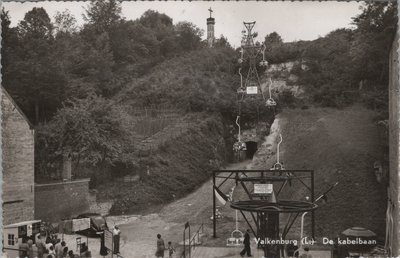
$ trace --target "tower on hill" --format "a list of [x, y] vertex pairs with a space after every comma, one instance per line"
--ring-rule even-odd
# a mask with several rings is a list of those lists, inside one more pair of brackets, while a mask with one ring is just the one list
[[214, 34], [214, 30], [215, 20], [212, 16], [213, 9], [212, 11], [211, 7], [207, 10], [210, 12], [210, 16], [211, 17], [207, 18], [207, 38], [208, 46], [211, 47], [213, 46], [215, 39]]

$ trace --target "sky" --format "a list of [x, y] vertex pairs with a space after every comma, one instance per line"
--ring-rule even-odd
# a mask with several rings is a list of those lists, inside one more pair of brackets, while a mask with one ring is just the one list
[[[298, 40], [312, 40], [325, 35], [338, 28], [351, 28], [351, 18], [361, 13], [360, 7], [361, 3], [355, 2], [337, 2], [333, 1], [319, 2], [312, 1], [294, 2], [270, 1], [266, 2], [224, 1], [187, 1], [179, 2], [153, 1], [149, 2], [143, 1], [136, 1], [132, 2], [122, 2], [122, 17], [133, 20], [139, 18], [146, 10], [151, 9], [166, 14], [172, 18], [174, 23], [181, 21], [189, 21], [204, 30], [204, 39], [206, 35], [206, 20], [209, 16], [208, 8], [212, 8], [215, 21], [215, 38], [223, 34], [233, 46], [239, 46], [243, 27], [243, 21], [256, 21], [254, 31], [258, 32], [258, 41], [262, 41], [262, 37], [275, 31], [287, 42]], [[12, 26], [16, 26], [26, 13], [34, 7], [44, 7], [52, 19], [56, 12], [68, 9], [75, 17], [79, 24], [83, 24], [82, 15], [90, 2], [48, 2], [31, 3], [33, 2], [23, 3], [9, 2], [3, 3], [4, 8], [10, 13]]]

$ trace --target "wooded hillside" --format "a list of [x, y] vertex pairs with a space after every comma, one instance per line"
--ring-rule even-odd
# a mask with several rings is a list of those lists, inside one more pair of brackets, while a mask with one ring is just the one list
[[[228, 126], [236, 115], [236, 91], [240, 83], [237, 60], [239, 52], [231, 47], [225, 37], [218, 38], [214, 48], [208, 48], [201, 38], [204, 32], [189, 21], [174, 21], [166, 15], [149, 9], [137, 20], [127, 20], [121, 17], [121, 4], [114, 0], [97, 0], [90, 3], [84, 12], [85, 22], [81, 27], [77, 25], [76, 18], [67, 11], [59, 12], [52, 19], [43, 8], [33, 8], [15, 28], [10, 26], [10, 14], [3, 9], [1, 14], [2, 26], [2, 80], [5, 87], [35, 126], [36, 132], [36, 178], [49, 178], [52, 171], [60, 170], [64, 156], [71, 156], [76, 177], [87, 168], [95, 175], [105, 171], [110, 175], [123, 176], [130, 173], [139, 173], [144, 166], [155, 164], [158, 175], [163, 175], [161, 169], [166, 160], [175, 160], [168, 151], [194, 143], [215, 148], [210, 139], [217, 140], [231, 151]], [[267, 48], [266, 58], [270, 64], [298, 61], [299, 65], [292, 70], [299, 78], [298, 83], [305, 87], [310, 105], [341, 107], [361, 100], [370, 107], [381, 110], [383, 119], [387, 114], [388, 53], [397, 20], [396, 3], [370, 3], [364, 5], [360, 15], [353, 18], [354, 29], [338, 29], [321, 38], [312, 41], [284, 42], [276, 31], [264, 37]], [[161, 152], [142, 164], [138, 160], [138, 145], [141, 140], [163, 130], [174, 123], [174, 115], [158, 117], [159, 111], [167, 109], [200, 126], [192, 126], [193, 137], [186, 135], [179, 144], [170, 141]], [[190, 173], [183, 173], [204, 163], [201, 174], [214, 166], [210, 160], [222, 160], [228, 156], [219, 148], [212, 157], [205, 155], [210, 150], [198, 147], [186, 150], [186, 156], [180, 158], [194, 161], [177, 167], [171, 179], [169, 193], [191, 190], [197, 183], [206, 179], [206, 173], [195, 177]], [[137, 114], [136, 110], [146, 110], [146, 115]], [[148, 180], [143, 189], [151, 188]], [[186, 188], [182, 188], [183, 182], [189, 182]], [[94, 182], [102, 184], [98, 177]], [[120, 213], [123, 208], [114, 208]], [[300, 69], [303, 64], [308, 69]], [[160, 200], [158, 195], [153, 200]]]

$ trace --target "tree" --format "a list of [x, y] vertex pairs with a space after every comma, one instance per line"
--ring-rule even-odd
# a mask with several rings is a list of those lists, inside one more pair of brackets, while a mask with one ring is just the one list
[[21, 36], [28, 40], [36, 39], [41, 40], [48, 40], [52, 39], [53, 26], [51, 22], [50, 18], [44, 8], [40, 7], [41, 8], [34, 7], [32, 10], [26, 13], [23, 20], [19, 23], [18, 28], [19, 32]]
[[228, 41], [228, 39], [221, 34], [220, 38], [216, 40], [216, 41], [214, 45], [214, 46], [219, 47], [231, 47]]
[[97, 33], [102, 33], [106, 31], [108, 32], [112, 26], [122, 20], [121, 13], [121, 4], [115, 0], [97, 0], [90, 3], [88, 7], [84, 10], [87, 12], [83, 16], [84, 20], [88, 23], [88, 25], [93, 27]]
[[94, 165], [92, 166], [111, 164], [120, 157], [125, 136], [129, 135], [126, 131], [125, 123], [126, 119], [125, 114], [121, 108], [112, 101], [95, 95], [82, 99], [75, 99], [65, 102], [62, 108], [58, 110], [53, 119], [49, 123], [39, 126], [37, 130], [37, 147], [40, 151], [41, 155], [39, 161], [45, 164], [59, 163], [63, 156], [70, 156], [75, 164], [84, 163]]
[[265, 36], [265, 41], [264, 41], [266, 46], [275, 46], [279, 45], [283, 43], [283, 41], [280, 35], [277, 32], [273, 32]]
[[20, 22], [15, 30], [17, 37], [13, 44], [4, 48], [5, 56], [12, 55], [12, 62], [6, 62], [3, 75], [4, 85], [9, 91], [27, 114], [30, 120], [34, 123], [46, 120], [54, 113], [63, 97], [63, 93], [65, 82], [65, 78], [61, 73], [52, 55], [54, 39], [52, 35], [53, 27], [49, 17], [43, 8], [34, 8], [26, 13], [24, 19]]
[[58, 34], [69, 34], [76, 33], [77, 31], [76, 18], [68, 11], [70, 10], [64, 10], [62, 13], [58, 11], [54, 17], [55, 22], [54, 27], [57, 35]]
[[152, 10], [148, 10], [140, 17], [139, 22], [143, 25], [149, 28], [155, 29], [157, 32], [161, 32], [166, 28], [172, 28], [173, 26], [172, 18], [171, 18], [165, 14], [160, 14], [159, 12]]
[[3, 39], [7, 38], [8, 34], [7, 36], [8, 31], [9, 33], [11, 21], [10, 20], [9, 12], [7, 11], [5, 11], [4, 6], [1, 11], [0, 17], [1, 17], [2, 35], [2, 37]]
[[1, 59], [2, 66], [3, 84], [4, 82], [4, 75], [8, 73], [8, 69], [13, 59], [15, 61], [16, 56], [15, 55], [15, 49], [19, 43], [18, 38], [17, 30], [14, 28], [9, 27], [11, 23], [10, 19], [9, 12], [7, 11], [3, 8], [1, 12], [1, 25], [2, 29], [1, 34], [2, 38]]
[[141, 24], [147, 28], [151, 29], [156, 38], [159, 43], [159, 47], [160, 53], [164, 56], [168, 56], [173, 53], [177, 51], [177, 47], [176, 38], [174, 31], [174, 27], [172, 22], [172, 18], [164, 14], [161, 14], [155, 11], [151, 10], [147, 10], [141, 17], [139, 20], [140, 24]]
[[203, 34], [203, 30], [202, 30], [190, 22], [179, 22], [176, 26], [177, 39], [180, 46], [184, 51], [197, 49], [200, 45], [201, 41], [201, 38]]
[[387, 49], [389, 49], [395, 29], [397, 21], [397, 8], [395, 3], [387, 2], [372, 2], [365, 5], [361, 14], [353, 18], [353, 23], [356, 27], [354, 38], [351, 47], [351, 55], [353, 63], [355, 78], [357, 81], [368, 80], [373, 82], [377, 82], [382, 85], [386, 85], [388, 78], [388, 53]]

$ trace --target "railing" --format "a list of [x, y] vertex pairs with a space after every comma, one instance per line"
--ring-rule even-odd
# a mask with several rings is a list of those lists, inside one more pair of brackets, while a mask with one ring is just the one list
[[200, 243], [200, 234], [203, 233], [204, 229], [204, 225], [202, 223], [199, 228], [196, 232], [192, 237], [189, 242], [189, 248], [193, 247], [193, 251], [196, 247], [196, 237], [197, 239], [197, 243]]
[[[0, 255], [5, 255], [3, 254], [7, 253], [8, 256], [4, 256], [7, 257], [11, 257], [10, 254], [11, 253], [6, 251], [11, 251], [13, 256], [14, 255], [16, 254], [14, 253], [17, 253], [17, 257], [19, 257], [19, 254], [23, 252], [24, 251], [26, 251], [26, 249], [19, 249], [19, 247], [13, 248], [9, 248], [3, 247], [2, 250], [2, 254], [0, 252]], [[20, 257], [23, 258], [28, 258], [28, 256], [24, 257]]]
[[[197, 245], [195, 244], [200, 242], [200, 233], [201, 235], [204, 231], [204, 224], [202, 223], [198, 229], [192, 237], [188, 236], [190, 237], [187, 248], [189, 249], [187, 251], [186, 249], [185, 242], [186, 240], [184, 238], [184, 249], [180, 258], [190, 258], [191, 256], [192, 250], [195, 250], [196, 246]], [[196, 241], [197, 239], [197, 243]]]

